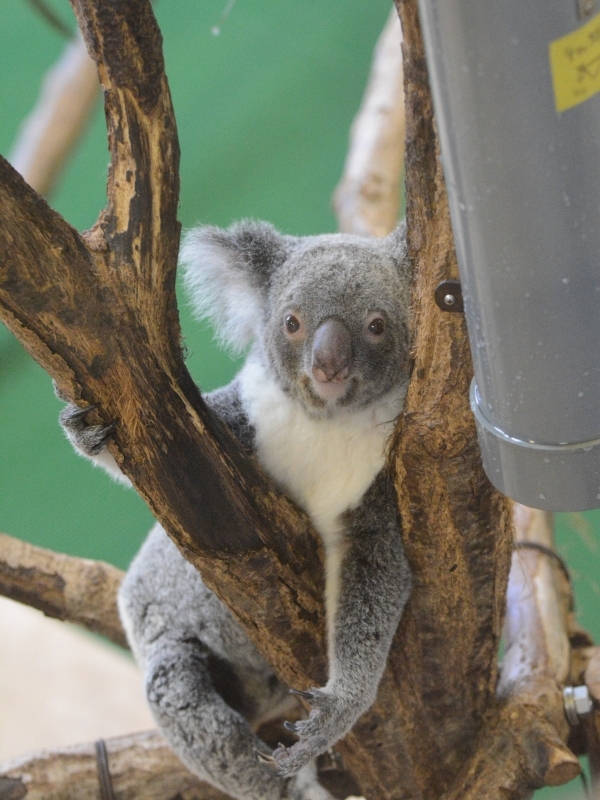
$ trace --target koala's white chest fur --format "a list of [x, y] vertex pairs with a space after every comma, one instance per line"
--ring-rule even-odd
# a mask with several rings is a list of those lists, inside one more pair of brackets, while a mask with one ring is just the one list
[[247, 362], [239, 376], [243, 405], [256, 431], [257, 457], [261, 465], [280, 487], [308, 513], [327, 546], [334, 543], [339, 529], [338, 519], [341, 513], [356, 506], [384, 464], [385, 445], [404, 400], [405, 389], [397, 389], [364, 410], [340, 413], [329, 419], [313, 419], [296, 403], [284, 393], [260, 362], [253, 359]]

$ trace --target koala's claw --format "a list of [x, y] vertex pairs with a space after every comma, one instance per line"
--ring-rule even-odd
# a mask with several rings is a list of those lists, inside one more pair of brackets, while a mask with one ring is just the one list
[[[274, 757], [265, 754], [255, 749], [254, 753], [261, 768], [273, 777], [283, 777], [284, 774], [279, 767]], [[273, 752], [278, 752], [279, 748]]]
[[84, 408], [75, 407], [76, 410], [71, 410], [71, 405], [67, 407], [68, 408], [63, 411], [68, 412], [68, 417], [69, 421], [73, 422], [82, 418], [89, 412], [100, 407], [97, 403]]
[[329, 690], [314, 689], [307, 691], [290, 690], [292, 694], [310, 702], [312, 706], [308, 718], [292, 723], [285, 720], [284, 728], [298, 736], [298, 740], [290, 747], [280, 746], [272, 752], [272, 756], [259, 758], [259, 763], [271, 774], [286, 778], [296, 773], [303, 767], [318, 756], [331, 748], [338, 740], [344, 736], [359, 715], [359, 711], [355, 704]]
[[116, 421], [107, 425], [88, 425], [85, 420], [86, 415], [91, 411], [99, 407], [98, 403], [84, 408], [80, 408], [70, 403], [61, 411], [59, 418], [62, 427], [74, 447], [87, 456], [97, 456], [106, 446], [112, 433], [116, 427]]
[[289, 693], [302, 699], [312, 702], [317, 694], [317, 690], [304, 691], [300, 690], [292, 689], [288, 689]]

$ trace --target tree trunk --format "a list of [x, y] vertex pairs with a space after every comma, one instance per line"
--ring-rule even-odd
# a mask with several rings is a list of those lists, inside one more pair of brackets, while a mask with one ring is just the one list
[[[301, 689], [325, 679], [322, 555], [320, 544], [305, 515], [277, 491], [206, 408], [183, 363], [174, 289], [179, 230], [176, 218], [178, 149], [175, 125], [162, 59], [160, 35], [147, 0], [72, 0], [82, 32], [98, 67], [105, 94], [111, 156], [107, 207], [92, 230], [80, 235], [46, 205], [4, 160], [0, 164], [0, 316], [71, 399], [82, 406], [99, 405], [88, 417], [91, 422], [118, 423], [110, 450], [186, 558], [198, 568], [206, 582], [230, 608], [285, 682]], [[368, 799], [526, 797], [539, 782], [572, 778], [574, 758], [564, 744], [567, 732], [556, 714], [556, 696], [542, 710], [545, 740], [553, 743], [541, 755], [567, 768], [539, 768], [539, 752], [521, 745], [519, 764], [503, 788], [486, 769], [482, 732], [492, 730], [496, 744], [510, 733], [510, 698], [496, 700], [497, 656], [512, 547], [511, 509], [483, 475], [468, 399], [471, 363], [463, 316], [438, 310], [432, 295], [439, 280], [457, 275], [445, 188], [439, 159], [415, 0], [398, 0], [403, 27], [406, 106], [406, 187], [409, 248], [414, 267], [413, 311], [414, 369], [405, 407], [389, 456], [396, 469], [404, 542], [414, 576], [414, 589], [394, 642], [376, 703], [339, 747], [347, 767]], [[534, 708], [531, 727], [540, 721]]]

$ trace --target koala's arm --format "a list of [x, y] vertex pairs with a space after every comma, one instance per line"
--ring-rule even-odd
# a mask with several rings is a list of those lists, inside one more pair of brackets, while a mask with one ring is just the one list
[[285, 725], [300, 738], [291, 748], [277, 748], [271, 758], [259, 758], [268, 771], [281, 776], [293, 774], [311, 759], [327, 750], [346, 734], [358, 719], [374, 702], [392, 641], [410, 591], [411, 577], [402, 546], [400, 521], [392, 478], [384, 470], [380, 473], [357, 507], [344, 515], [342, 535], [337, 545], [327, 547], [327, 601], [329, 648], [329, 680], [323, 688], [297, 693], [311, 704], [312, 709], [307, 720]]
[[[113, 479], [126, 486], [131, 487], [131, 481], [123, 474], [107, 446], [116, 423], [107, 426], [87, 424], [86, 416], [95, 406], [82, 409], [68, 401], [59, 416], [59, 423], [77, 453], [89, 460], [93, 464], [105, 470]], [[211, 410], [222, 420], [241, 443], [247, 451], [252, 452], [254, 432], [248, 421], [240, 400], [237, 379], [226, 386], [204, 396], [204, 400]], [[60, 394], [55, 385], [55, 392], [60, 399], [67, 400]]]
[[268, 751], [268, 746], [253, 732], [260, 722], [290, 707], [288, 694], [228, 610], [204, 584], [198, 572], [182, 556], [160, 526], [156, 525], [128, 570], [119, 593], [119, 611], [129, 640], [144, 674], [146, 697], [157, 724], [173, 750], [194, 773], [236, 800], [334, 800], [318, 782], [314, 762], [289, 779], [275, 779], [261, 770], [254, 754], [255, 750]]

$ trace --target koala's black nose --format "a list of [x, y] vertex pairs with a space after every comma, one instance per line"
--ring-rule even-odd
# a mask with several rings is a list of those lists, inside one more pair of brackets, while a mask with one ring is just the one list
[[330, 318], [320, 325], [315, 333], [312, 350], [312, 370], [314, 378], [320, 382], [333, 382], [340, 383], [348, 377], [352, 364], [352, 343], [350, 331], [343, 322]]

